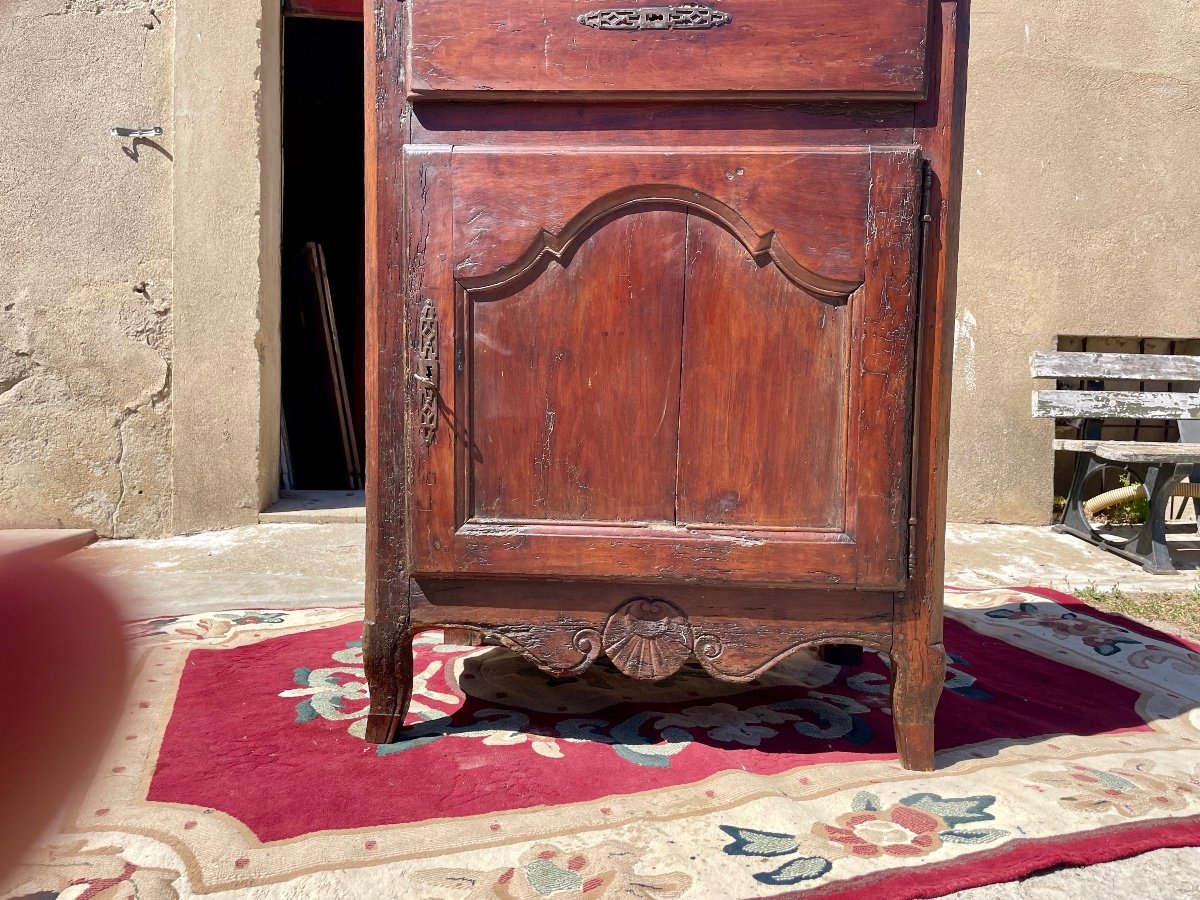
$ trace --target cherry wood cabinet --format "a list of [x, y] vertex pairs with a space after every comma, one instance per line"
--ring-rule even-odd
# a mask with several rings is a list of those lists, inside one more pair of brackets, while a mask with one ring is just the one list
[[710, 4], [617, 7], [585, 0], [378, 0], [368, 30], [368, 229], [369, 239], [368, 607], [364, 646], [372, 699], [367, 739], [388, 742], [402, 726], [411, 690], [411, 636], [441, 626], [467, 641], [490, 636], [556, 675], [581, 673], [603, 653], [629, 677], [660, 681], [694, 656], [716, 678], [747, 681], [801, 647], [863, 645], [891, 655], [897, 748], [906, 767], [933, 766], [933, 712], [942, 686], [941, 591], [947, 415], [966, 37], [966, 3], [919, 0], [716, 0]]

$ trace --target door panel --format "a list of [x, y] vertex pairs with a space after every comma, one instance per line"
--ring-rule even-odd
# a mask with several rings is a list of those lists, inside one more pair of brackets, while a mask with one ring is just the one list
[[678, 255], [684, 239], [685, 214], [681, 207], [631, 211], [594, 223], [572, 253], [561, 261], [543, 264], [504, 292], [478, 292], [471, 294], [471, 474], [473, 519], [516, 519], [673, 522], [675, 506], [675, 455], [677, 446], [683, 274]]
[[848, 389], [846, 374], [850, 332], [847, 302], [814, 296], [787, 279], [777, 267], [754, 260], [724, 228], [704, 216], [692, 215], [688, 219], [686, 293], [679, 459], [678, 520], [683, 524], [841, 529], [845, 502], [845, 426]]
[[864, 225], [867, 215], [870, 154], [862, 150], [836, 151], [748, 148], [716, 151], [627, 147], [606, 152], [531, 148], [454, 148], [453, 274], [473, 289], [509, 277], [510, 269], [529, 264], [531, 253], [555, 253], [558, 247], [570, 245], [575, 232], [609, 211], [658, 199], [709, 211], [751, 251], [764, 250], [777, 263], [792, 264], [793, 276], [802, 266], [816, 285], [818, 276], [836, 283], [817, 285], [843, 296], [862, 282], [865, 263]]
[[437, 322], [409, 323], [437, 340], [411, 343], [417, 372], [439, 371], [427, 355], [436, 342], [443, 377], [412, 388], [424, 412], [437, 412], [438, 427], [410, 415], [410, 554], [413, 574], [846, 584], [888, 589], [903, 582], [920, 157], [915, 148], [571, 153], [492, 148], [487, 155], [442, 148], [409, 156], [410, 240], [422, 259], [409, 284]]

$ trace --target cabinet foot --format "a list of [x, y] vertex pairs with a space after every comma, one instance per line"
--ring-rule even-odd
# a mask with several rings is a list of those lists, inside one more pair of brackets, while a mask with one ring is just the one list
[[403, 726], [403, 716], [370, 713], [368, 717], [365, 738], [367, 742], [374, 744], [387, 744], [393, 742], [397, 733]]
[[896, 744], [901, 763], [907, 770], [930, 771], [934, 766], [934, 714], [944, 685], [946, 656], [942, 645], [903, 642], [892, 651], [892, 709]]
[[933, 722], [901, 724], [898, 720], [895, 724], [895, 737], [901, 764], [905, 769], [917, 771], [934, 771], [935, 731]]
[[402, 728], [412, 696], [413, 674], [412, 633], [406, 630], [400, 634], [387, 635], [383, 628], [368, 623], [364, 631], [364, 658], [371, 704], [367, 721], [366, 740], [372, 744], [392, 743], [398, 730]]

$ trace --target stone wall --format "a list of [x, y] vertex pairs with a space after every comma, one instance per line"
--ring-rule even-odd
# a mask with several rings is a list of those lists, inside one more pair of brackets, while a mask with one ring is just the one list
[[[169, 531], [171, 500], [172, 205], [171, 119], [173, 30], [171, 0], [11, 0], [0, 4], [0, 304], [0, 526], [89, 526], [106, 535], [157, 535]], [[110, 126], [166, 127], [166, 135], [156, 143], [110, 137]]]
[[973, 0], [948, 515], [952, 521], [1042, 524], [1051, 520], [1054, 423], [1030, 417], [1029, 352], [1056, 348], [1058, 335], [1200, 338], [1200, 144], [1200, 2], [1169, 0], [1149, 7], [1117, 0], [1068, 0], [1053, 4], [1006, 0]]

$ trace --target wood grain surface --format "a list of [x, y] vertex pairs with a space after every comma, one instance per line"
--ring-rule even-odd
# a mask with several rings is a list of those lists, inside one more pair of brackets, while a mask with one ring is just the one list
[[[658, 679], [694, 658], [718, 679], [747, 681], [799, 648], [817, 646], [853, 665], [852, 644], [891, 654], [896, 742], [902, 765], [922, 770], [934, 766], [934, 717], [944, 675], [942, 596], [945, 487], [969, 0], [712, 1], [732, 22], [705, 30], [603, 31], [577, 23], [579, 14], [611, 6], [577, 0], [377, 0], [368, 21], [368, 590], [364, 648], [371, 699], [367, 739], [386, 742], [403, 726], [412, 686], [411, 636], [422, 628], [447, 627], [455, 641], [490, 636], [556, 674], [578, 673], [608, 652], [631, 677]], [[426, 444], [414, 417], [429, 386], [413, 382], [419, 309], [430, 303], [438, 316], [437, 436]]]
[[1093, 454], [1104, 459], [1125, 462], [1169, 462], [1179, 464], [1200, 463], [1200, 443], [1175, 443], [1151, 441], [1111, 441], [1058, 439], [1053, 441], [1053, 449]]
[[678, 522], [690, 524], [784, 527], [835, 530], [845, 529], [848, 371], [852, 322], [847, 302], [830, 302], [799, 289], [775, 268], [752, 259], [724, 228], [702, 216], [688, 216], [686, 294], [678, 470]]
[[505, 147], [563, 147], [728, 148], [735, 143], [743, 148], [907, 145], [915, 142], [912, 105], [827, 101], [803, 103], [734, 102], [724, 99], [686, 103], [655, 101], [580, 104], [546, 100], [535, 102], [515, 100], [502, 103], [465, 103], [427, 100], [410, 107], [411, 142], [462, 148]]
[[[411, 281], [439, 310], [445, 365], [439, 404], [444, 423], [432, 444], [412, 425], [412, 572], [422, 574], [657, 577], [682, 581], [809, 582], [897, 588], [906, 576], [904, 546], [920, 154], [915, 148], [714, 153], [492, 151], [463, 153], [445, 147], [411, 148], [411, 238], [425, 260]], [[507, 190], [520, 171], [556, 186], [552, 193]], [[802, 260], [819, 261], [825, 270], [813, 272]]]
[[1200, 418], [1200, 393], [1153, 391], [1092, 391], [1053, 390], [1033, 392], [1032, 411], [1035, 418], [1104, 418], [1161, 419]]
[[669, 94], [807, 94], [827, 92], [837, 95], [918, 97], [924, 92], [928, 0], [807, 0], [803, 3], [754, 0], [712, 0], [709, 6], [733, 17], [729, 24], [709, 29], [620, 31], [591, 29], [578, 22], [579, 15], [595, 10], [663, 4], [615, 3], [605, 0], [411, 0], [410, 91], [416, 97], [434, 94], [503, 96], [514, 93], [583, 93], [602, 99], [626, 95]]
[[484, 147], [454, 148], [452, 155], [454, 244], [452, 256], [454, 275], [472, 290], [489, 286], [528, 266], [542, 248], [560, 246], [602, 216], [631, 204], [670, 202], [689, 205], [724, 221], [747, 249], [762, 247], [794, 278], [805, 279], [815, 288], [848, 295], [863, 281], [870, 158], [866, 148], [760, 148], [740, 146], [734, 151], [705, 149], [618, 147], [602, 151], [543, 147], [522, 148]]
[[1158, 381], [1200, 381], [1200, 357], [1183, 355], [1070, 352], [1039, 352], [1032, 353], [1030, 359], [1031, 375], [1036, 378], [1083, 378]]
[[514, 289], [471, 296], [471, 360], [469, 375], [471, 495], [471, 520], [519, 519], [674, 522], [679, 412], [679, 385], [684, 273], [682, 262], [686, 215], [680, 207], [618, 214], [593, 225], [563, 264], [544, 264]]

